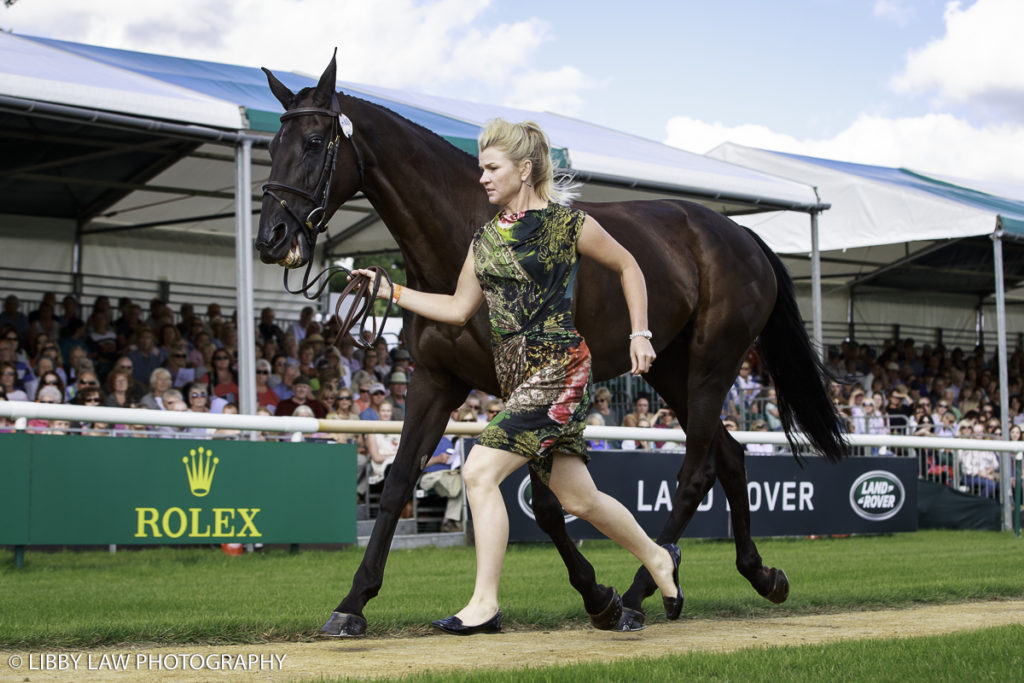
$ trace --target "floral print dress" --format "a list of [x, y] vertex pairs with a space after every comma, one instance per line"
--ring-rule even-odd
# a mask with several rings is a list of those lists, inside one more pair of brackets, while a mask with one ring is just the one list
[[499, 214], [473, 234], [474, 269], [489, 307], [492, 342], [497, 373], [506, 408], [487, 425], [477, 442], [482, 445], [512, 452], [530, 459], [530, 466], [547, 482], [555, 453], [574, 455], [589, 460], [582, 435], [590, 396], [591, 352], [572, 323], [572, 283], [577, 267], [576, 245], [586, 214], [554, 203], [545, 208], [523, 212], [514, 216]]

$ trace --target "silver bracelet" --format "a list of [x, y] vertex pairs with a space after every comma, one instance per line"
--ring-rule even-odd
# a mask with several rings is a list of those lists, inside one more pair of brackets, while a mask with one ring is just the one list
[[643, 337], [649, 340], [652, 339], [653, 335], [650, 329], [633, 332], [628, 336], [630, 341], [637, 337]]

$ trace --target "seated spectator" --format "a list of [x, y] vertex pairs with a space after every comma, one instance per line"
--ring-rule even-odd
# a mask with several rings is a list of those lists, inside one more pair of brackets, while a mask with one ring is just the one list
[[104, 405], [111, 407], [128, 407], [129, 403], [137, 402], [141, 399], [141, 395], [133, 395], [132, 378], [130, 370], [123, 368], [115, 368], [108, 376], [106, 385], [107, 393]]
[[376, 381], [373, 376], [362, 370], [360, 370], [353, 374], [351, 386], [353, 390], [354, 402], [355, 407], [360, 413], [368, 407], [370, 403], [370, 388]]
[[268, 380], [268, 385], [273, 388], [280, 384], [285, 373], [285, 369], [287, 364], [287, 357], [282, 354], [278, 353], [270, 360], [271, 369], [271, 373]]
[[403, 372], [410, 376], [411, 372], [411, 355], [407, 349], [403, 348], [396, 348], [392, 355], [393, 361], [392, 372]]
[[188, 354], [184, 342], [179, 341], [172, 346], [163, 366], [170, 374], [173, 386], [177, 388], [182, 387], [196, 379], [194, 368], [187, 367], [188, 359]]
[[39, 393], [39, 390], [47, 386], [55, 387], [60, 393], [60, 400], [56, 401], [59, 403], [65, 402], [67, 394], [67, 389], [55, 371], [50, 370], [39, 374], [39, 380], [34, 388], [33, 396]]
[[[349, 374], [351, 381], [355, 380], [355, 374], [360, 370], [361, 365], [355, 354], [355, 344], [353, 338], [349, 335], [345, 335], [339, 343], [338, 348], [342, 358], [342, 364], [349, 366]], [[350, 381], [349, 387], [353, 386]]]
[[[55, 386], [43, 386], [37, 393], [36, 402], [44, 404], [58, 404], [63, 403], [63, 395]], [[28, 421], [27, 426], [34, 431], [41, 431], [49, 429], [52, 423], [49, 420], [36, 418]]]
[[327, 363], [329, 368], [338, 375], [338, 387], [346, 387], [350, 386], [351, 380], [351, 371], [348, 365], [342, 361], [342, 357], [339, 350], [333, 346], [329, 346], [324, 349], [323, 358]]
[[133, 375], [136, 380], [144, 384], [148, 382], [153, 370], [162, 365], [166, 359], [165, 355], [156, 347], [154, 334], [152, 330], [146, 327], [141, 327], [136, 334], [136, 348], [127, 354], [133, 364]]
[[294, 388], [295, 382], [301, 375], [298, 364], [287, 360], [281, 382], [272, 388], [282, 401], [292, 398], [294, 394]]
[[[171, 373], [165, 368], [156, 368], [151, 374], [149, 383], [150, 391], [142, 396], [140, 403], [144, 408], [152, 410], [166, 410], [162, 397], [166, 391], [173, 388]], [[178, 398], [181, 399], [181, 395], [178, 391]]]
[[281, 400], [275, 391], [268, 384], [271, 373], [271, 364], [265, 359], [261, 358], [256, 361], [256, 383], [257, 405], [266, 407], [271, 414], [275, 413], [277, 405]]
[[326, 416], [327, 411], [323, 405], [313, 397], [310, 384], [307, 378], [301, 376], [294, 380], [294, 394], [291, 398], [279, 401], [275, 414], [281, 416], [288, 416], [293, 415], [296, 408], [301, 405], [306, 405], [312, 410], [313, 414], [316, 418], [321, 419]]
[[[369, 463], [370, 469], [368, 480], [369, 485], [379, 484], [385, 477], [387, 472], [397, 453], [400, 438], [400, 434], [382, 434], [372, 433], [366, 435], [367, 450], [370, 459]], [[385, 400], [378, 406], [380, 419], [386, 421], [392, 418], [390, 403]]]
[[316, 400], [320, 402], [328, 413], [336, 413], [338, 406], [338, 400], [337, 398], [339, 391], [336, 387], [336, 382], [332, 381], [327, 381], [322, 383], [320, 389], [316, 391], [315, 396]]
[[776, 390], [773, 386], [768, 386], [763, 390], [764, 402], [764, 409], [763, 414], [770, 431], [783, 431], [782, 423], [779, 411]]
[[633, 411], [624, 416], [621, 426], [628, 427], [634, 427], [639, 426], [639, 421], [644, 420], [650, 423], [650, 417], [649, 413], [650, 407], [650, 397], [647, 393], [640, 392], [634, 401]]
[[19, 343], [25, 343], [28, 339], [28, 332], [29, 322], [27, 316], [20, 311], [20, 299], [15, 295], [11, 294], [5, 297], [3, 310], [0, 314], [0, 327], [9, 325], [15, 332], [19, 339]]
[[[241, 432], [239, 429], [225, 428], [216, 428], [212, 434], [212, 438], [217, 439], [237, 439]], [[222, 414], [229, 415], [236, 415], [239, 413], [239, 409], [237, 405], [233, 403], [227, 403], [222, 410]]]
[[188, 412], [203, 413], [211, 412], [210, 407], [211, 406], [208, 385], [201, 381], [191, 383], [184, 388], [183, 394]]
[[314, 343], [307, 340], [300, 345], [299, 354], [299, 365], [300, 373], [312, 382], [317, 377], [316, 355]]
[[212, 388], [212, 394], [223, 399], [229, 403], [236, 402], [239, 394], [236, 375], [232, 367], [232, 358], [229, 352], [223, 349], [218, 349], [213, 356], [213, 369], [202, 377], [202, 381], [209, 384]]
[[399, 420], [403, 420], [407, 394], [408, 384], [408, 380], [407, 376], [404, 372], [398, 371], [390, 374], [389, 378], [388, 389], [389, 399], [393, 406], [394, 419]]
[[[774, 454], [774, 445], [763, 443], [759, 444], [755, 443], [750, 443], [746, 445], [746, 455], [757, 456], [770, 455]], [[758, 432], [765, 432], [769, 431], [767, 421], [758, 419], [751, 424], [751, 431]]]
[[89, 351], [89, 357], [93, 362], [97, 372], [101, 377], [105, 377], [113, 366], [119, 355], [119, 349], [116, 334], [109, 326], [107, 315], [103, 310], [94, 310], [93, 314], [90, 316], [86, 341]]
[[271, 339], [278, 343], [282, 340], [284, 333], [276, 323], [275, 319], [276, 315], [274, 310], [268, 306], [262, 309], [259, 322], [256, 329], [257, 338], [266, 341]]
[[13, 361], [4, 361], [0, 363], [0, 384], [4, 389], [7, 400], [14, 401], [28, 401], [29, 397], [18, 377], [17, 367]]
[[[82, 364], [77, 380], [73, 388], [74, 390], [71, 396], [70, 402], [77, 404], [81, 404], [80, 395], [86, 389], [95, 388], [100, 391], [100, 385], [96, 375], [91, 369], [91, 363], [86, 359]], [[101, 403], [103, 402], [102, 391], [101, 392]]]
[[432, 456], [428, 459], [418, 485], [419, 489], [427, 493], [432, 493], [447, 499], [445, 512], [441, 528], [441, 532], [462, 532], [465, 503], [465, 493], [460, 472], [461, 462], [460, 454], [455, 450], [450, 439], [443, 436]]
[[590, 414], [596, 413], [601, 415], [603, 424], [608, 425], [617, 425], [622, 423], [617, 411], [611, 406], [612, 396], [612, 392], [606, 387], [602, 386], [594, 390], [593, 397], [593, 402], [590, 408]]
[[[607, 439], [587, 439], [586, 443], [588, 450], [607, 450], [609, 446]], [[600, 412], [596, 411], [590, 413], [587, 417], [586, 426], [596, 426], [601, 427], [605, 426], [605, 421]]]
[[[654, 450], [654, 443], [648, 440], [642, 440], [628, 439], [622, 441], [622, 450], [628, 450], [647, 451]], [[640, 428], [651, 428], [650, 416], [645, 415], [639, 419], [634, 426]]]
[[504, 401], [499, 398], [492, 398], [486, 402], [484, 406], [485, 410], [485, 415], [488, 423], [492, 421], [502, 413], [505, 409]]
[[[370, 396], [370, 400], [367, 408], [360, 412], [360, 418], [364, 420], [378, 420], [382, 419], [380, 415], [380, 407], [387, 398], [387, 392], [383, 384], [377, 382], [370, 385], [368, 392]], [[393, 407], [389, 400], [388, 405]]]
[[[976, 495], [987, 498], [994, 499], [998, 497], [999, 467], [999, 459], [995, 452], [988, 450], [961, 450], [959, 456], [961, 479], [960, 484]], [[984, 425], [976, 424], [969, 427], [965, 425], [961, 430], [963, 437], [980, 439], [984, 437]]]

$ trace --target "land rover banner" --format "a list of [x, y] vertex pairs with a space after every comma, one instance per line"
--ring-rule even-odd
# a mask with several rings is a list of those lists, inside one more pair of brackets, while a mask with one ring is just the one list
[[244, 542], [277, 543], [355, 543], [355, 451], [353, 446], [304, 443], [275, 443], [204, 440], [146, 439], [11, 434], [2, 436], [4, 451], [0, 463], [0, 545], [161, 544]]
[[[776, 536], [861, 533], [885, 533], [917, 530], [917, 460], [909, 457], [852, 457], [834, 466], [817, 457], [808, 458], [802, 470], [792, 456], [747, 456], [745, 460], [753, 536]], [[651, 453], [600, 451], [592, 453], [590, 471], [599, 489], [623, 502], [650, 536], [657, 536], [672, 510], [677, 474], [683, 456], [665, 452]], [[501, 485], [510, 517], [510, 541], [533, 541], [548, 540], [534, 520], [531, 506], [532, 492], [528, 471], [522, 467]], [[730, 509], [721, 485], [717, 482], [698, 508], [683, 536], [699, 538], [726, 538], [732, 536]], [[604, 537], [586, 522], [566, 515], [567, 527], [573, 539]]]

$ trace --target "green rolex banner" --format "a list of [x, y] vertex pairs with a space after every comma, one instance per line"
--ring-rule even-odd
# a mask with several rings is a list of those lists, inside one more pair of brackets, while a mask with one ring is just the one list
[[163, 544], [245, 542], [276, 543], [351, 543], [356, 541], [356, 457], [354, 445], [244, 442], [210, 440], [144, 439], [11, 434], [0, 436], [4, 454], [0, 462], [0, 545]]

